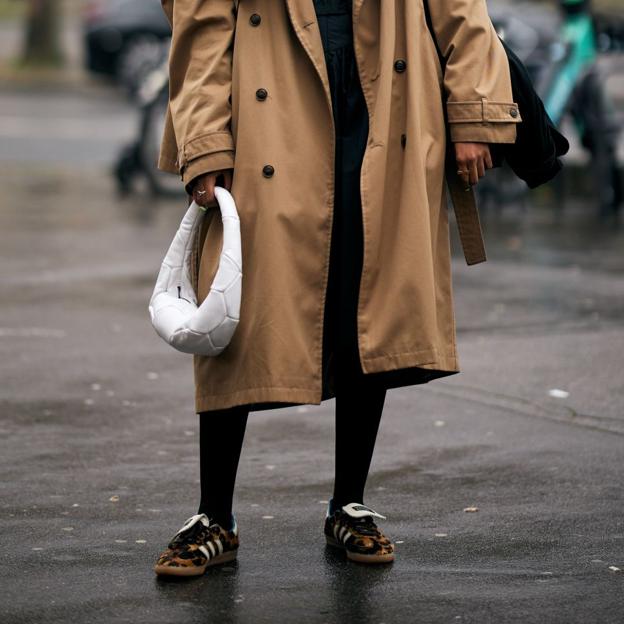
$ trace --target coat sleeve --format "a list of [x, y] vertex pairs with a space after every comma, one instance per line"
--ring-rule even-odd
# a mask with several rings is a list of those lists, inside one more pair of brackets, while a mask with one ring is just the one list
[[517, 105], [513, 100], [510, 70], [506, 53], [488, 14], [486, 0], [429, 0], [429, 8], [433, 30], [441, 53], [446, 62], [444, 73], [444, 88], [447, 94], [447, 116], [452, 141], [514, 143], [516, 139], [516, 124], [522, 120]]
[[190, 182], [199, 175], [223, 169], [233, 168], [235, 148], [231, 131], [231, 107], [232, 51], [236, 18], [232, 0], [160, 0], [172, 30], [172, 37], [169, 58], [169, 107], [178, 149], [177, 166], [188, 193]]

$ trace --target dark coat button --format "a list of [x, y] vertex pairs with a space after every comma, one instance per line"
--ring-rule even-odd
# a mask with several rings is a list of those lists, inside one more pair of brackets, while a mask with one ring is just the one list
[[400, 73], [406, 70], [406, 61], [403, 59], [397, 59], [394, 64], [394, 69], [398, 72]]
[[401, 134], [401, 146], [404, 148], [406, 144], [406, 134]]
[[265, 165], [263, 168], [262, 172], [265, 178], [266, 177], [271, 177], [274, 173], [274, 167], [271, 165]]
[[518, 116], [518, 112], [517, 109], [513, 108], [509, 110], [511, 117], [515, 118]]
[[257, 13], [253, 13], [250, 17], [250, 22], [252, 26], [257, 26], [260, 24], [261, 20], [261, 16]]
[[261, 101], [265, 100], [267, 98], [268, 94], [267, 90], [263, 88], [259, 88], [256, 92], [256, 98]]

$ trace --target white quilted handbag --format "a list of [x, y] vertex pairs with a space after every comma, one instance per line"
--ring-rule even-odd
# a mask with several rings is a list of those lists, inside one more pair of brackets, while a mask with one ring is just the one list
[[149, 311], [152, 324], [159, 336], [177, 350], [187, 353], [209, 356], [215, 356], [221, 353], [229, 343], [239, 322], [241, 298], [242, 270], [242, 259], [240, 229], [240, 222], [234, 199], [227, 189], [215, 185], [215, 197], [220, 209], [223, 226], [223, 243], [218, 268], [209, 292], [202, 304], [198, 307], [195, 291], [191, 283], [190, 263], [193, 241], [206, 210], [193, 201], [185, 214], [163, 261], [149, 305]]

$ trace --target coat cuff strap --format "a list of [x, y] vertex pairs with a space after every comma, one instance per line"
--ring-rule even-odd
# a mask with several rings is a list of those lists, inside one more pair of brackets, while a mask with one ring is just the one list
[[207, 155], [218, 152], [235, 150], [233, 138], [230, 132], [226, 131], [215, 131], [197, 136], [187, 141], [178, 152], [178, 165], [180, 173], [190, 162]]
[[183, 167], [181, 175], [187, 194], [191, 194], [191, 183], [197, 176], [226, 169], [234, 169], [235, 152], [232, 150], [222, 150], [224, 151], [213, 152], [194, 159]]
[[461, 142], [515, 143], [517, 135], [516, 124], [522, 121], [517, 103], [492, 101], [483, 98], [479, 101], [450, 101], [446, 102], [451, 142]]
[[517, 103], [513, 102], [504, 102], [490, 101], [483, 97], [480, 101], [446, 101], [448, 121], [454, 123], [488, 122], [518, 123], [522, 120]]

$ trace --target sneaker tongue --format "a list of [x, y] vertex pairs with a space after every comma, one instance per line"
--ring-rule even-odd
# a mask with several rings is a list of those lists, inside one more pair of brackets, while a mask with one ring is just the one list
[[205, 514], [201, 513], [202, 514], [196, 514], [188, 518], [182, 526], [177, 533], [178, 534], [185, 532], [192, 527], [198, 523], [208, 527], [210, 523], [208, 519]]
[[386, 519], [386, 517], [380, 514], [369, 507], [362, 504], [354, 503], [350, 503], [350, 504], [343, 506], [342, 510], [350, 516], [354, 518], [375, 517], [383, 519]]

